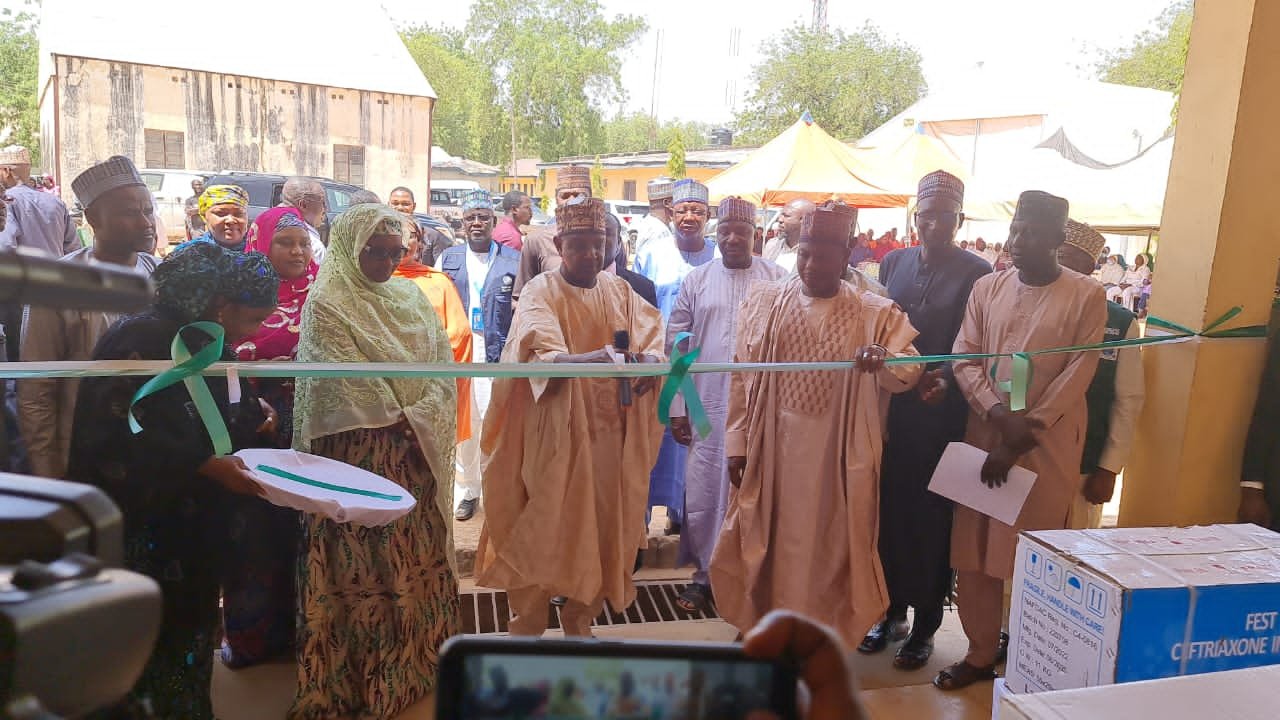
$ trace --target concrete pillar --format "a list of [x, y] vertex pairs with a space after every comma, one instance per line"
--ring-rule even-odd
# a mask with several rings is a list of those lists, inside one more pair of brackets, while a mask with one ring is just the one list
[[[1196, 4], [1149, 312], [1192, 328], [1201, 328], [1233, 306], [1242, 305], [1245, 311], [1232, 324], [1264, 324], [1268, 321], [1280, 257], [1280, 114], [1280, 54], [1274, 42], [1280, 35], [1280, 3], [1275, 0], [1202, 0]], [[1125, 475], [1119, 522], [1123, 527], [1232, 521], [1237, 503], [1240, 461], [1265, 351], [1261, 340], [1208, 340], [1146, 349], [1147, 397], [1134, 452]]]

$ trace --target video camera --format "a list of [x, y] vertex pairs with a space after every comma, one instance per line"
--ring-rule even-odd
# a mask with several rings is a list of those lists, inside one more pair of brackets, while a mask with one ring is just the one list
[[[120, 701], [132, 688], [148, 660], [159, 631], [162, 609], [160, 588], [148, 577], [118, 568], [123, 561], [123, 517], [105, 493], [85, 485], [0, 472], [0, 719], [27, 720], [80, 716]], [[0, 252], [0, 303], [48, 305], [63, 308], [131, 312], [147, 307], [153, 295], [149, 278], [96, 265], [60, 262], [51, 258], [19, 252]]]

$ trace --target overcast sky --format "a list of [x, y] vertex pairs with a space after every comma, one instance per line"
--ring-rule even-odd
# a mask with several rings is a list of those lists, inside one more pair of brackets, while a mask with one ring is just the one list
[[[1171, 0], [916, 0], [909, 2], [891, 0], [829, 0], [828, 25], [852, 32], [869, 20], [889, 36], [907, 40], [921, 51], [926, 79], [932, 88], [944, 87], [983, 63], [985, 69], [1001, 73], [1050, 77], [1094, 77], [1093, 66], [1101, 50], [1125, 44], [1147, 28]], [[721, 122], [731, 119], [735, 102], [739, 108], [750, 91], [749, 70], [759, 59], [759, 48], [765, 39], [794, 23], [811, 21], [812, 0], [601, 0], [606, 14], [630, 13], [644, 15], [650, 28], [644, 38], [628, 50], [621, 69], [630, 110], [650, 110], [658, 32], [662, 35], [656, 113], [662, 118]], [[465, 23], [472, 3], [411, 0], [381, 0], [389, 15], [400, 24], [424, 22], [460, 27]], [[735, 30], [740, 39], [738, 55], [731, 55], [730, 42]]]

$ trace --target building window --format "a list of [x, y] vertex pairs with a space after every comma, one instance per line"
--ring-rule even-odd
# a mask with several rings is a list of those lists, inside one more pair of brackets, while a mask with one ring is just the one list
[[624, 180], [623, 195], [623, 200], [630, 201], [636, 201], [637, 184], [635, 180]]
[[184, 134], [180, 132], [145, 129], [145, 163], [147, 168], [156, 169], [185, 169]]
[[358, 146], [334, 145], [333, 157], [334, 161], [334, 177], [336, 181], [358, 186], [363, 186], [365, 179], [364, 147]]

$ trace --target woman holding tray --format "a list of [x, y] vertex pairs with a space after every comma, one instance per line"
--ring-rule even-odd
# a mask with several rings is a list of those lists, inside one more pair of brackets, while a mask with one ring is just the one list
[[[133, 433], [128, 422], [132, 399], [148, 378], [137, 376], [86, 377], [79, 387], [67, 479], [99, 486], [113, 498], [125, 517], [125, 566], [155, 579], [163, 593], [163, 620], [156, 646], [129, 702], [139, 707], [149, 706], [155, 717], [212, 718], [209, 691], [219, 623], [219, 586], [229, 560], [227, 530], [232, 507], [250, 503], [265, 506], [251, 472], [239, 458], [219, 454], [187, 388], [180, 382], [141, 399], [131, 409], [142, 431]], [[230, 252], [213, 243], [198, 243], [173, 253], [155, 270], [156, 299], [151, 309], [119, 321], [100, 339], [93, 360], [168, 360], [175, 337], [179, 335], [193, 356], [215, 339], [206, 332], [186, 325], [198, 321], [217, 323], [225, 330], [222, 360], [234, 360], [230, 347], [237, 339], [254, 333], [275, 306], [279, 278], [263, 254]], [[231, 450], [269, 445], [276, 423], [275, 412], [257, 398], [246, 380], [228, 390], [226, 378], [210, 377], [204, 380], [229, 433]]]
[[[388, 525], [368, 529], [311, 515], [305, 516], [303, 553], [299, 566], [300, 621], [299, 650], [299, 690], [290, 718], [393, 717], [428, 695], [434, 687], [439, 647], [461, 627], [449, 529], [456, 423], [456, 384], [452, 378], [392, 378], [352, 376], [328, 378], [298, 378], [295, 407], [295, 449], [342, 461], [388, 478], [410, 492], [418, 501], [413, 511]], [[452, 362], [452, 355], [446, 334], [427, 297], [409, 280], [392, 276], [407, 250], [406, 218], [385, 205], [357, 204], [335, 221], [327, 255], [303, 311], [298, 356], [299, 362]]]

